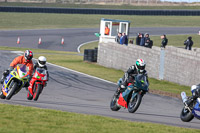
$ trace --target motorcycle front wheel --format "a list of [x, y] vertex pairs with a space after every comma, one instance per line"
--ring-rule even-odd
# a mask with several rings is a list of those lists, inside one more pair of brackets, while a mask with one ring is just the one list
[[6, 97], [7, 100], [10, 100], [15, 93], [16, 90], [18, 86], [17, 87], [17, 82], [11, 81], [10, 85], [9, 86], [9, 91]]
[[184, 122], [190, 122], [194, 117], [194, 116], [188, 109], [184, 107], [181, 112], [180, 117], [180, 119]]
[[138, 108], [140, 105], [142, 98], [141, 94], [138, 93], [133, 99], [131, 97], [128, 105], [128, 110], [130, 113], [134, 113]]
[[113, 111], [117, 111], [121, 108], [118, 106], [117, 105], [117, 99], [118, 95], [114, 94], [113, 98], [111, 100], [110, 105], [110, 109]]
[[35, 84], [35, 88], [33, 94], [34, 92], [33, 96], [33, 100], [36, 101], [37, 101], [42, 90], [43, 89], [41, 84]]

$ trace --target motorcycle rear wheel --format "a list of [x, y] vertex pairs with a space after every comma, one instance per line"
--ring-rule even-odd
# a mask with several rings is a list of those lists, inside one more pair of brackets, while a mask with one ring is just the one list
[[183, 108], [180, 115], [180, 119], [184, 122], [190, 122], [194, 117], [194, 116], [189, 110], [184, 107]]
[[113, 98], [111, 100], [110, 105], [110, 109], [113, 111], [117, 111], [122, 107], [117, 106], [117, 102], [116, 104], [117, 100], [117, 98], [118, 96], [114, 94]]
[[35, 87], [34, 91], [35, 89], [33, 96], [33, 100], [36, 101], [37, 101], [42, 90], [42, 85], [40, 84], [35, 84]]
[[[10, 88], [10, 89], [6, 97], [7, 100], [10, 100], [15, 93], [16, 90], [18, 86], [17, 87], [17, 82], [11, 81], [9, 88]], [[12, 84], [12, 82], [13, 82], [13, 83]]]
[[133, 113], [137, 110], [140, 105], [142, 98], [141, 94], [138, 93], [134, 98], [135, 99], [130, 99], [128, 106], [128, 109], [129, 113]]

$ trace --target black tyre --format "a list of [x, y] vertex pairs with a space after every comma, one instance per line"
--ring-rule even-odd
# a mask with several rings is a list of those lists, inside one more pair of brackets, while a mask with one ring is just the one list
[[130, 113], [134, 113], [138, 108], [141, 102], [142, 98], [142, 97], [139, 93], [133, 98], [135, 99], [130, 99], [128, 106], [128, 110]]
[[113, 98], [111, 100], [110, 105], [110, 109], [113, 111], [117, 111], [121, 108], [119, 106], [118, 108], [116, 101], [117, 103], [117, 98], [118, 96], [114, 94]]
[[190, 122], [194, 117], [194, 116], [188, 109], [184, 107], [181, 112], [180, 117], [183, 122]]
[[41, 84], [35, 84], [35, 88], [33, 94], [34, 92], [33, 96], [33, 100], [36, 101], [37, 101], [42, 90], [43, 89]]
[[7, 100], [10, 100], [15, 93], [16, 90], [18, 86], [17, 87], [17, 82], [12, 81], [10, 82], [14, 82], [10, 84], [9, 88], [10, 88], [8, 93], [6, 97]]
[[1, 99], [5, 99], [6, 97], [6, 95], [5, 97], [3, 93], [1, 89], [0, 93], [0, 97]]

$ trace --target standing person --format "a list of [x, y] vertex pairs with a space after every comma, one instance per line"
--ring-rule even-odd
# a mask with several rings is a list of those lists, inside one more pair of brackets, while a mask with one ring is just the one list
[[147, 33], [145, 33], [145, 42], [144, 46], [147, 47], [151, 46], [150, 45], [150, 41], [149, 34]]
[[110, 29], [109, 30], [108, 25], [106, 25], [105, 30], [105, 35], [109, 35]]
[[162, 40], [161, 45], [162, 48], [165, 48], [166, 44], [167, 46], [168, 40], [169, 39], [167, 39], [165, 34], [164, 33], [161, 37]]
[[141, 37], [140, 46], [144, 46], [145, 42], [144, 34], [141, 34], [140, 37]]
[[141, 37], [141, 33], [138, 33], [137, 37], [136, 38], [136, 45], [140, 45]]
[[185, 49], [190, 50], [191, 50], [191, 49], [193, 45], [192, 37], [190, 35], [187, 40], [184, 41]]
[[[24, 54], [24, 55], [16, 57], [11, 63], [9, 69], [3, 72], [3, 74], [1, 79], [1, 83], [2, 85], [4, 81], [7, 76], [7, 74], [8, 76], [10, 72], [15, 68], [17, 64], [22, 64], [26, 65], [29, 69], [28, 73], [29, 75], [29, 82], [30, 80], [32, 75], [33, 69], [33, 63], [32, 61], [33, 55], [32, 51], [28, 50], [26, 50]], [[24, 87], [28, 87], [29, 83], [27, 82]]]
[[120, 44], [123, 45], [123, 37], [121, 32], [120, 35]]
[[121, 34], [119, 31], [118, 34], [115, 39], [115, 43], [116, 42], [120, 44], [120, 40]]
[[122, 42], [123, 40], [123, 45], [124, 43], [127, 47], [128, 45], [128, 38], [125, 32], [121, 35], [123, 36]]

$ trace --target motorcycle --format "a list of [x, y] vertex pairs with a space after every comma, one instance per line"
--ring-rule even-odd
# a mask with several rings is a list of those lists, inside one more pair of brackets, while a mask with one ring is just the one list
[[190, 100], [190, 97], [187, 97], [185, 92], [181, 92], [181, 97], [184, 104], [184, 106], [182, 110], [180, 115], [180, 119], [184, 122], [190, 122], [194, 117], [198, 119], [200, 119], [200, 97], [193, 101], [189, 106], [186, 104], [187, 100]]
[[47, 77], [47, 70], [46, 70], [42, 68], [36, 68], [35, 72], [30, 82], [30, 84], [28, 88], [29, 92], [28, 90], [27, 98], [28, 100], [32, 100], [33, 99], [35, 101], [37, 101], [39, 97], [39, 96], [42, 92], [43, 88], [46, 86], [46, 82], [48, 78]]
[[30, 76], [26, 73], [28, 73], [28, 67], [25, 66], [27, 65], [19, 64], [10, 72], [10, 73], [6, 78], [4, 81], [0, 94], [0, 98], [3, 99], [11, 100], [9, 99], [11, 99], [13, 95], [17, 94], [28, 81], [28, 76]]
[[[135, 76], [135, 79], [133, 83], [129, 83], [125, 91], [121, 92], [117, 95], [116, 91], [110, 103], [110, 109], [113, 111], [117, 111], [122, 107], [127, 108], [130, 113], [134, 113], [138, 108], [140, 105], [142, 98], [147, 91], [148, 93], [148, 89], [149, 85], [147, 80], [147, 76], [142, 74], [139, 74]], [[118, 82], [118, 85], [120, 85], [122, 80], [121, 78]]]

